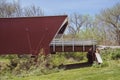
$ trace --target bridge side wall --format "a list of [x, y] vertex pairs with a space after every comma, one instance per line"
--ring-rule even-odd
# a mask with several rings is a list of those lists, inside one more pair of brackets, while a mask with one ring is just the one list
[[[55, 47], [51, 46], [50, 47], [50, 51], [51, 53], [60, 52], [88, 52], [90, 48], [93, 48], [94, 51], [96, 47], [96, 45], [86, 45], [84, 46], [73, 46], [75, 47], [71, 46], [53, 46]], [[53, 48], [54, 48], [54, 49], [53, 50]]]

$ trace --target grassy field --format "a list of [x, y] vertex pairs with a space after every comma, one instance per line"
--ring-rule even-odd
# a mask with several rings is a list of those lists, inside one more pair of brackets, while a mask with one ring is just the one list
[[38, 76], [21, 77], [19, 77], [11, 76], [11, 79], [9, 77], [9, 80], [118, 80], [120, 79], [120, 60], [115, 61], [114, 59], [114, 61], [110, 61], [109, 64], [109, 66], [107, 67], [98, 67], [100, 66], [96, 67], [91, 66], [93, 67], [87, 67], [75, 69], [68, 70], [62, 71], [59, 72], [46, 75]]
[[[53, 71], [54, 69], [52, 70], [53, 72], [43, 74], [39, 74], [42, 69], [39, 69], [44, 67], [45, 66], [37, 67], [37, 69], [34, 65], [30, 66], [34, 68], [33, 71], [27, 71], [27, 69], [24, 70], [25, 66], [29, 65], [31, 63], [27, 62], [26, 64], [22, 65], [22, 63], [19, 63], [18, 66], [14, 67], [13, 70], [8, 69], [11, 67], [5, 66], [5, 65], [9, 63], [9, 58], [11, 58], [12, 57], [6, 58], [8, 57], [0, 57], [0, 80], [119, 80], [120, 78], [120, 50], [106, 50], [108, 51], [104, 50], [106, 51], [102, 51], [102, 54], [103, 64], [97, 65], [99, 64], [94, 64], [90, 66], [76, 67], [75, 66], [70, 68], [69, 68], [70, 66], [67, 69], [67, 67], [60, 69], [59, 69], [55, 71]], [[70, 62], [68, 59], [64, 59], [64, 55], [56, 55], [58, 56], [54, 56], [53, 61], [56, 61], [53, 63], [58, 65], [59, 62], [64, 62], [68, 64], [68, 65], [71, 65], [67, 63], [77, 62], [75, 61], [70, 59]], [[15, 72], [23, 72], [21, 73], [15, 74]], [[81, 55], [76, 54], [78, 55], [74, 58], [77, 58], [77, 56], [81, 56]], [[47, 68], [44, 68], [45, 72]], [[43, 63], [46, 63], [44, 60]], [[18, 60], [16, 59], [18, 58], [14, 59], [14, 60]], [[22, 60], [24, 59], [20, 60], [20, 61], [24, 61]], [[40, 58], [42, 58], [41, 56]], [[28, 60], [29, 62], [29, 59]]]

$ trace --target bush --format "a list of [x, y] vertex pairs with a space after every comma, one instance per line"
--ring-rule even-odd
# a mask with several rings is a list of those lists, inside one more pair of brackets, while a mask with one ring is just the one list
[[[28, 55], [27, 57], [23, 57], [19, 58], [21, 57], [16, 57], [16, 55], [10, 55], [10, 57], [8, 57], [8, 55], [7, 54], [7, 59], [9, 58], [9, 60], [10, 60], [8, 64], [0, 63], [0, 76], [4, 76], [5, 78], [5, 75], [10, 75], [8, 74], [12, 75], [21, 76], [21, 77], [35, 75], [35, 76], [38, 75], [47, 74], [55, 72], [57, 72], [60, 70], [56, 67], [53, 67], [57, 65], [57, 67], [61, 60], [62, 60], [64, 60], [64, 58], [62, 58], [62, 56], [57, 60], [58, 55], [57, 57], [55, 57], [52, 61], [52, 56], [50, 55], [44, 56], [46, 55], [40, 54], [36, 57], [34, 58], [30, 58], [32, 57]], [[61, 57], [61, 59], [60, 61], [60, 59]], [[54, 60], [54, 64], [53, 62]]]
[[101, 51], [103, 60], [115, 60], [120, 59], [120, 49], [107, 49], [109, 50], [105, 50]]
[[73, 58], [74, 60], [79, 61], [86, 60], [86, 53], [78, 52], [72, 52], [70, 53], [64, 53], [65, 57], [69, 59], [69, 58]]
[[51, 59], [51, 63], [54, 67], [58, 67], [60, 65], [64, 64], [65, 60], [65, 58], [64, 54], [58, 53], [54, 55], [52, 55]]
[[1, 55], [1, 58], [8, 59], [13, 59], [18, 58], [18, 55], [16, 54], [10, 54], [12, 55], [9, 54], [7, 55]]
[[111, 57], [113, 60], [117, 60], [120, 59], [120, 50], [118, 49], [117, 48], [114, 52], [114, 54], [113, 52]]

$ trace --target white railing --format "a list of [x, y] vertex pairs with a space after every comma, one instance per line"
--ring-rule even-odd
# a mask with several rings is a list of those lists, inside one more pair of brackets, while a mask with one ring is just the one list
[[62, 51], [64, 51], [65, 46], [72, 46], [72, 50], [73, 52], [75, 48], [73, 47], [78, 46], [82, 46], [84, 48], [82, 48], [84, 52], [85, 50], [85, 46], [89, 46], [87, 45], [93, 46], [93, 50], [94, 49], [96, 44], [97, 44], [95, 40], [76, 40], [74, 39], [70, 40], [66, 40], [62, 38], [63, 39], [55, 39], [51, 42], [50, 46], [54, 47], [53, 48], [54, 53], [56, 50], [56, 46], [61, 46], [62, 47]]
[[68, 40], [58, 39], [54, 39], [51, 43], [50, 45], [58, 45], [58, 46], [60, 45], [64, 46], [65, 45], [69, 45], [67, 46], [72, 45], [74, 46], [75, 45], [96, 45], [98, 43], [94, 40], [78, 40], [72, 39], [74, 40]]

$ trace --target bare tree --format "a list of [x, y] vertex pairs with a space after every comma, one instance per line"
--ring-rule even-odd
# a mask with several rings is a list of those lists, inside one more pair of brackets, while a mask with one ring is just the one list
[[24, 15], [27, 16], [44, 16], [44, 11], [39, 7], [37, 7], [33, 5], [33, 6], [28, 7], [24, 8]]
[[16, 2], [12, 3], [8, 2], [5, 0], [0, 0], [0, 16], [1, 18], [6, 17], [17, 17], [30, 16], [43, 16], [44, 15], [44, 11], [39, 7], [32, 5], [34, 6], [26, 7], [22, 8], [19, 3], [20, 2]]
[[82, 15], [74, 13], [70, 18], [69, 22], [70, 20], [69, 29], [69, 33], [76, 35], [76, 34], [80, 32], [80, 28], [82, 27], [86, 20], [86, 18]]
[[102, 11], [101, 14], [97, 15], [97, 17], [100, 21], [101, 19], [101, 22], [103, 22], [108, 26], [110, 26], [108, 27], [114, 29], [116, 37], [116, 40], [119, 45], [120, 45], [120, 3], [116, 4], [113, 8], [109, 8]]
[[0, 17], [12, 17], [14, 15], [15, 11], [15, 6], [12, 4], [11, 3], [7, 3], [6, 0], [1, 0], [0, 3]]
[[15, 10], [14, 17], [19, 17], [24, 16], [23, 9], [20, 5], [19, 2], [14, 2], [13, 5], [15, 6]]

